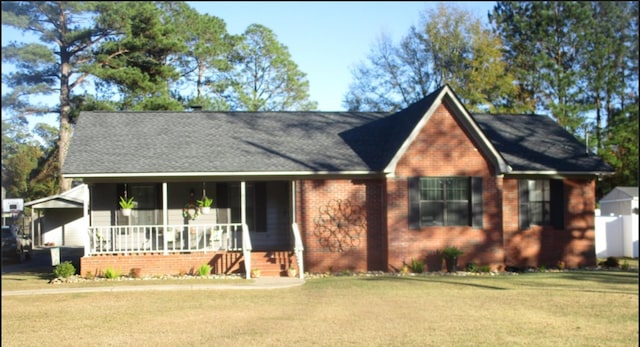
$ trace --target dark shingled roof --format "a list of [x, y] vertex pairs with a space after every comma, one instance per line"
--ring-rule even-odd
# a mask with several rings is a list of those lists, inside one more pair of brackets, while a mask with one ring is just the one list
[[534, 115], [502, 115], [476, 114], [472, 116], [494, 146], [514, 171], [532, 172], [541, 171], [550, 171], [564, 173], [600, 173], [614, 171], [602, 159], [590, 153], [586, 153], [585, 146], [548, 116]]
[[369, 171], [369, 167], [338, 134], [380, 118], [384, 114], [372, 113], [323, 112], [263, 112], [259, 113], [241, 112], [226, 113], [214, 112], [82, 112], [78, 121], [64, 167], [64, 173], [74, 174], [126, 173], [238, 172], [322, 172]]
[[[104, 111], [82, 112], [75, 130], [62, 172], [69, 176], [125, 174], [164, 174], [179, 175], [184, 173], [207, 174], [254, 173], [382, 173], [421, 120], [444, 90], [457, 100], [453, 92], [442, 87], [423, 99], [396, 113], [338, 112], [152, 112], [110, 112]], [[599, 157], [585, 154], [584, 146], [547, 116], [521, 115], [473, 115], [474, 120], [489, 140], [488, 148], [494, 147], [515, 172], [600, 173], [613, 171]]]
[[362, 159], [368, 164], [372, 171], [382, 171], [390, 162], [422, 118], [429, 109], [434, 101], [441, 92], [443, 87], [441, 87], [421, 100], [396, 113], [375, 120], [341, 133], [341, 136]]

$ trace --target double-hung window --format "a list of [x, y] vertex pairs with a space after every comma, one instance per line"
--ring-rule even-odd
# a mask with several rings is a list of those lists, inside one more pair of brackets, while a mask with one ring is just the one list
[[409, 222], [412, 229], [430, 226], [467, 226], [482, 227], [482, 179], [478, 177], [455, 177], [414, 177], [409, 180], [409, 193], [410, 201]]
[[553, 226], [557, 228], [563, 228], [564, 219], [563, 186], [562, 180], [555, 180], [541, 179], [535, 180], [527, 179], [519, 180], [519, 209], [520, 229], [526, 229], [532, 225], [547, 226]]

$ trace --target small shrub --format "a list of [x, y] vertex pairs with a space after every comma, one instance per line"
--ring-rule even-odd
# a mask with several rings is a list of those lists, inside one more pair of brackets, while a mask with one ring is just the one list
[[558, 261], [557, 264], [557, 268], [560, 270], [564, 270], [566, 266], [565, 262], [563, 261]]
[[109, 279], [113, 279], [121, 276], [120, 275], [115, 269], [108, 267], [110, 268], [105, 269], [104, 273], [104, 277]]
[[619, 266], [619, 262], [617, 258], [615, 257], [609, 257], [605, 260], [604, 265], [608, 268], [618, 268]]
[[92, 271], [88, 271], [86, 272], [84, 277], [87, 279], [94, 279], [95, 277], [95, 276]]
[[538, 268], [539, 273], [540, 272], [544, 272], [547, 271], [547, 267], [544, 265], [540, 265]]
[[466, 267], [466, 271], [469, 272], [478, 272], [479, 270], [479, 269], [478, 265], [472, 262], [468, 263], [467, 263]]
[[210, 275], [212, 267], [208, 264], [203, 264], [198, 268], [197, 272], [199, 276], [204, 277]]
[[342, 272], [343, 275], [346, 276], [350, 276], [352, 274], [350, 270], [348, 269], [344, 269]]
[[442, 255], [445, 259], [453, 259], [458, 257], [462, 255], [463, 251], [458, 248], [454, 246], [448, 246], [443, 249], [441, 253]]
[[629, 263], [625, 260], [621, 266], [621, 269], [625, 270], [629, 270], [630, 267]]
[[70, 261], [65, 261], [56, 266], [56, 267], [53, 271], [56, 276], [60, 278], [67, 278], [75, 274], [76, 269]]
[[183, 269], [181, 269], [178, 274], [181, 277], [185, 276], [187, 273], [187, 271]]
[[409, 266], [411, 270], [411, 272], [416, 273], [423, 273], [424, 271], [425, 266], [424, 263], [414, 259], [411, 260], [411, 265]]
[[488, 265], [482, 265], [481, 267], [480, 265], [479, 271], [483, 273], [487, 273], [491, 272], [491, 267]]

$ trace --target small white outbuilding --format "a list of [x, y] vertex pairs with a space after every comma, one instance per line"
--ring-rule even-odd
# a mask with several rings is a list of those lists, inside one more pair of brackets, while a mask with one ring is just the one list
[[88, 189], [85, 184], [81, 184], [63, 193], [25, 203], [25, 207], [32, 207], [32, 238], [36, 246], [50, 245], [61, 246], [83, 246], [87, 232], [86, 206], [88, 201]]
[[638, 214], [638, 187], [632, 187], [623, 186], [615, 188], [607, 194], [599, 201], [600, 205], [600, 212], [601, 216], [610, 216]]

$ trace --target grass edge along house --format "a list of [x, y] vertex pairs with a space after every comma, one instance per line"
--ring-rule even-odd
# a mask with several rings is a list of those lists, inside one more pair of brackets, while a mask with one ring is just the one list
[[[125, 273], [138, 267], [143, 275], [189, 273], [208, 263], [214, 273], [240, 273], [249, 277], [252, 268], [260, 269], [263, 276], [285, 276], [290, 267], [297, 268], [300, 277], [304, 272], [398, 270], [413, 260], [424, 262], [426, 271], [441, 271], [444, 266], [440, 251], [452, 245], [464, 251], [458, 260], [459, 267], [470, 262], [499, 270], [564, 264], [568, 268], [595, 265], [594, 234], [595, 185], [598, 177], [614, 173], [608, 165], [547, 116], [470, 114], [447, 85], [396, 113], [348, 112], [109, 112], [105, 111], [83, 112], [79, 118], [63, 168], [63, 176], [87, 183], [89, 195], [84, 211], [86, 226], [85, 256], [81, 258], [81, 273], [99, 274], [109, 267]], [[133, 197], [135, 205], [130, 216], [121, 215], [117, 201]], [[206, 197], [213, 200], [209, 214], [196, 203]]]

